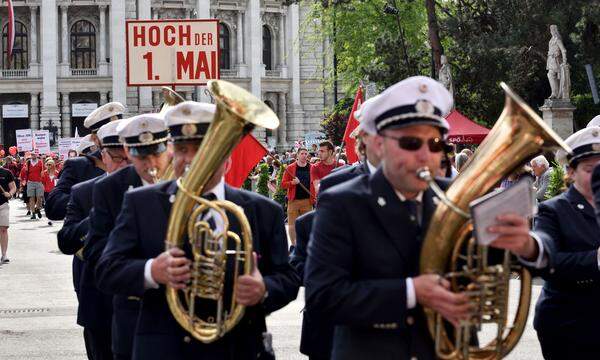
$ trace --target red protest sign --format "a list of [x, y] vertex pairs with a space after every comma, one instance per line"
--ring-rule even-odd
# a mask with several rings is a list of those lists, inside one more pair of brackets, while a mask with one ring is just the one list
[[218, 20], [214, 19], [192, 19], [188, 20], [126, 20], [127, 62], [127, 86], [191, 85], [196, 86], [206, 84], [208, 80], [219, 79], [219, 43]]

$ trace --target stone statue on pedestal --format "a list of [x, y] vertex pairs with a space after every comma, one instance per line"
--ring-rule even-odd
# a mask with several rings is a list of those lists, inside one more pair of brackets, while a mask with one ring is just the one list
[[575, 108], [570, 101], [571, 80], [570, 79], [570, 66], [567, 62], [567, 53], [556, 25], [551, 25], [550, 30], [552, 37], [549, 42], [547, 65], [548, 74], [547, 74], [551, 89], [551, 94], [540, 109], [543, 113], [543, 119], [556, 133], [564, 139], [573, 134], [573, 115]]
[[550, 25], [550, 31], [552, 36], [549, 42], [549, 45], [547, 63], [548, 77], [551, 89], [551, 94], [549, 99], [555, 99], [570, 100], [570, 90], [571, 86], [570, 75], [570, 67], [567, 61], [567, 52], [556, 25]]
[[450, 93], [454, 96], [453, 86], [453, 82], [452, 78], [451, 69], [446, 56], [442, 54], [441, 59], [441, 63], [442, 65], [439, 71], [439, 77], [438, 75], [439, 80]]

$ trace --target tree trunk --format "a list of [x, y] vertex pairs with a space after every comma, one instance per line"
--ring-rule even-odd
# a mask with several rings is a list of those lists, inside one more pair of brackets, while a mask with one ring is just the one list
[[437, 19], [436, 11], [436, 7], [435, 0], [425, 0], [425, 5], [427, 10], [428, 20], [428, 29], [429, 41], [432, 51], [433, 57], [433, 61], [435, 65], [435, 71], [437, 75], [441, 67], [441, 57], [443, 50], [439, 35], [439, 27]]

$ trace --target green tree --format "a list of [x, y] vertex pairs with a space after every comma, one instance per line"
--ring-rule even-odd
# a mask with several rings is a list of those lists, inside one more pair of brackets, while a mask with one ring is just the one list
[[269, 168], [268, 164], [264, 163], [259, 166], [259, 174], [256, 192], [267, 197], [269, 197], [268, 183], [270, 175], [269, 172]]
[[282, 164], [278, 172], [277, 177], [276, 186], [277, 190], [275, 194], [274, 195], [273, 199], [281, 205], [284, 209], [285, 211], [286, 207], [286, 198], [287, 192], [286, 190], [281, 188], [281, 184], [282, 180], [285, 170], [288, 166], [284, 164]]

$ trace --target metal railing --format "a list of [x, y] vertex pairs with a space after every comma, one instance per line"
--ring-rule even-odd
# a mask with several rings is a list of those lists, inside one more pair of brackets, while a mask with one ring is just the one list
[[27, 78], [29, 74], [29, 69], [2, 69], [1, 74], [2, 78]]
[[95, 69], [71, 69], [71, 76], [97, 76], [97, 69], [93, 68]]

